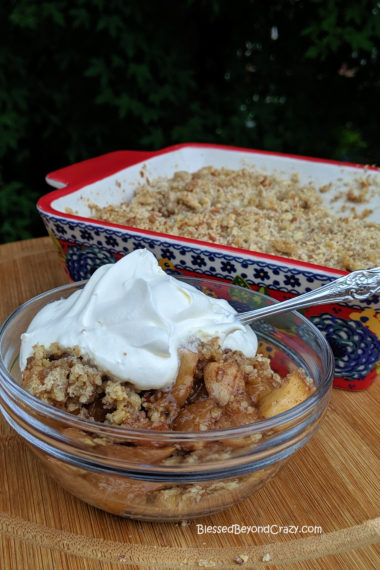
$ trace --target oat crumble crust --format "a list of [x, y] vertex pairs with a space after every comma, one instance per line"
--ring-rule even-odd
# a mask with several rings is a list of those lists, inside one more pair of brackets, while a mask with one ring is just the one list
[[[172, 178], [159, 178], [138, 187], [131, 201], [102, 208], [94, 204], [90, 205], [93, 217], [104, 221], [266, 253], [288, 257], [337, 269], [351, 271], [380, 265], [380, 224], [364, 220], [365, 212], [361, 215], [356, 214], [354, 206], [350, 206], [344, 218], [332, 214], [322, 202], [321, 194], [327, 190], [327, 186], [317, 188], [311, 184], [301, 185], [297, 175], [286, 178], [275, 175], [266, 175], [256, 170], [247, 169], [233, 170], [208, 166], [195, 172], [177, 171]], [[370, 188], [369, 178], [364, 176], [357, 184], [358, 188], [349, 188], [346, 197], [348, 202], [352, 204], [365, 202], [374, 190]]]
[[[23, 387], [32, 394], [49, 404], [84, 418], [103, 422], [107, 424], [142, 429], [185, 431], [202, 431], [227, 428], [252, 422], [263, 417], [262, 411], [266, 409], [270, 394], [275, 390], [279, 391], [286, 383], [291, 386], [292, 378], [291, 373], [284, 379], [272, 370], [269, 358], [259, 353], [254, 357], [246, 357], [241, 352], [228, 349], [222, 350], [216, 338], [180, 351], [180, 366], [176, 382], [170, 388], [154, 390], [139, 390], [127, 382], [121, 382], [99, 369], [88, 359], [81, 354], [79, 347], [65, 349], [54, 343], [49, 347], [36, 345], [23, 373]], [[301, 398], [305, 399], [311, 392], [311, 382], [300, 368], [296, 373], [300, 378]]]

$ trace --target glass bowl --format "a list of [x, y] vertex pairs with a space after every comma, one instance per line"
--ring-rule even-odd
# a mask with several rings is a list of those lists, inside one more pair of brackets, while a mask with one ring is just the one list
[[[270, 357], [273, 370], [281, 375], [302, 366], [317, 388], [308, 399], [288, 411], [255, 423], [222, 430], [195, 432], [181, 432], [134, 430], [83, 419], [53, 407], [36, 398], [21, 387], [21, 375], [18, 363], [21, 333], [25, 331], [34, 315], [47, 303], [68, 296], [85, 283], [80, 281], [44, 293], [23, 304], [10, 315], [0, 328], [0, 407], [5, 418], [39, 458], [49, 474], [67, 490], [80, 499], [94, 506], [119, 516], [143, 520], [170, 521], [189, 519], [210, 514], [226, 508], [250, 495], [276, 475], [285, 462], [300, 448], [305, 445], [318, 428], [329, 400], [334, 370], [333, 355], [322, 333], [304, 317], [294, 312], [256, 322], [253, 326], [259, 341], [259, 351]], [[190, 283], [210, 295], [227, 299], [239, 312], [271, 304], [275, 301], [252, 290], [213, 280], [184, 278]], [[179, 446], [188, 451], [182, 464], [171, 464], [169, 450]]]

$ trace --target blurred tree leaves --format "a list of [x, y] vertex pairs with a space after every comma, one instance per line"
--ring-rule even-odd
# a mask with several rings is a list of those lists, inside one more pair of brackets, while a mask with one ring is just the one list
[[285, 0], [281, 1], [243, 0], [237, 6], [226, 0], [189, 0], [161, 2], [129, 0], [62, 0], [51, 2], [40, 0], [8, 0], [0, 4], [0, 200], [1, 209], [0, 242], [46, 234], [35, 209], [35, 201], [48, 189], [43, 179], [46, 173], [69, 163], [117, 149], [155, 149], [180, 142], [211, 142], [368, 163], [378, 163], [380, 147], [378, 132], [380, 89], [380, 3], [375, 1], [329, 0]]

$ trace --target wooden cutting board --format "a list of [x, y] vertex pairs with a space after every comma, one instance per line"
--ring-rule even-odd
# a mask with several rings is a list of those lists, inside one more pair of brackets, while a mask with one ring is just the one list
[[[182, 568], [290, 568], [295, 569], [380, 568], [380, 485], [379, 420], [380, 386], [376, 381], [368, 390], [361, 392], [347, 392], [335, 390], [322, 426], [307, 446], [298, 452], [274, 480], [244, 502], [218, 514], [191, 522], [175, 523], [149, 523], [120, 519], [89, 506], [68, 494], [46, 475], [34, 456], [4, 420], [0, 418], [0, 528], [1, 550], [0, 569], [5, 570], [57, 569]], [[39, 293], [68, 282], [50, 238], [40, 238], [0, 246], [0, 317], [1, 321], [22, 302]], [[227, 528], [228, 532], [204, 533], [206, 525]], [[252, 527], [250, 533], [244, 532], [244, 527]]]

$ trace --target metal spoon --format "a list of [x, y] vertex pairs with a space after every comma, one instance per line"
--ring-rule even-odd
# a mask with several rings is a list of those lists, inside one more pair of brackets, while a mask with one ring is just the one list
[[380, 291], [380, 267], [371, 269], [355, 271], [345, 276], [339, 278], [328, 284], [294, 298], [268, 306], [250, 311], [237, 314], [237, 319], [244, 324], [248, 324], [265, 317], [271, 316], [285, 312], [311, 306], [329, 303], [359, 300], [363, 300]]

